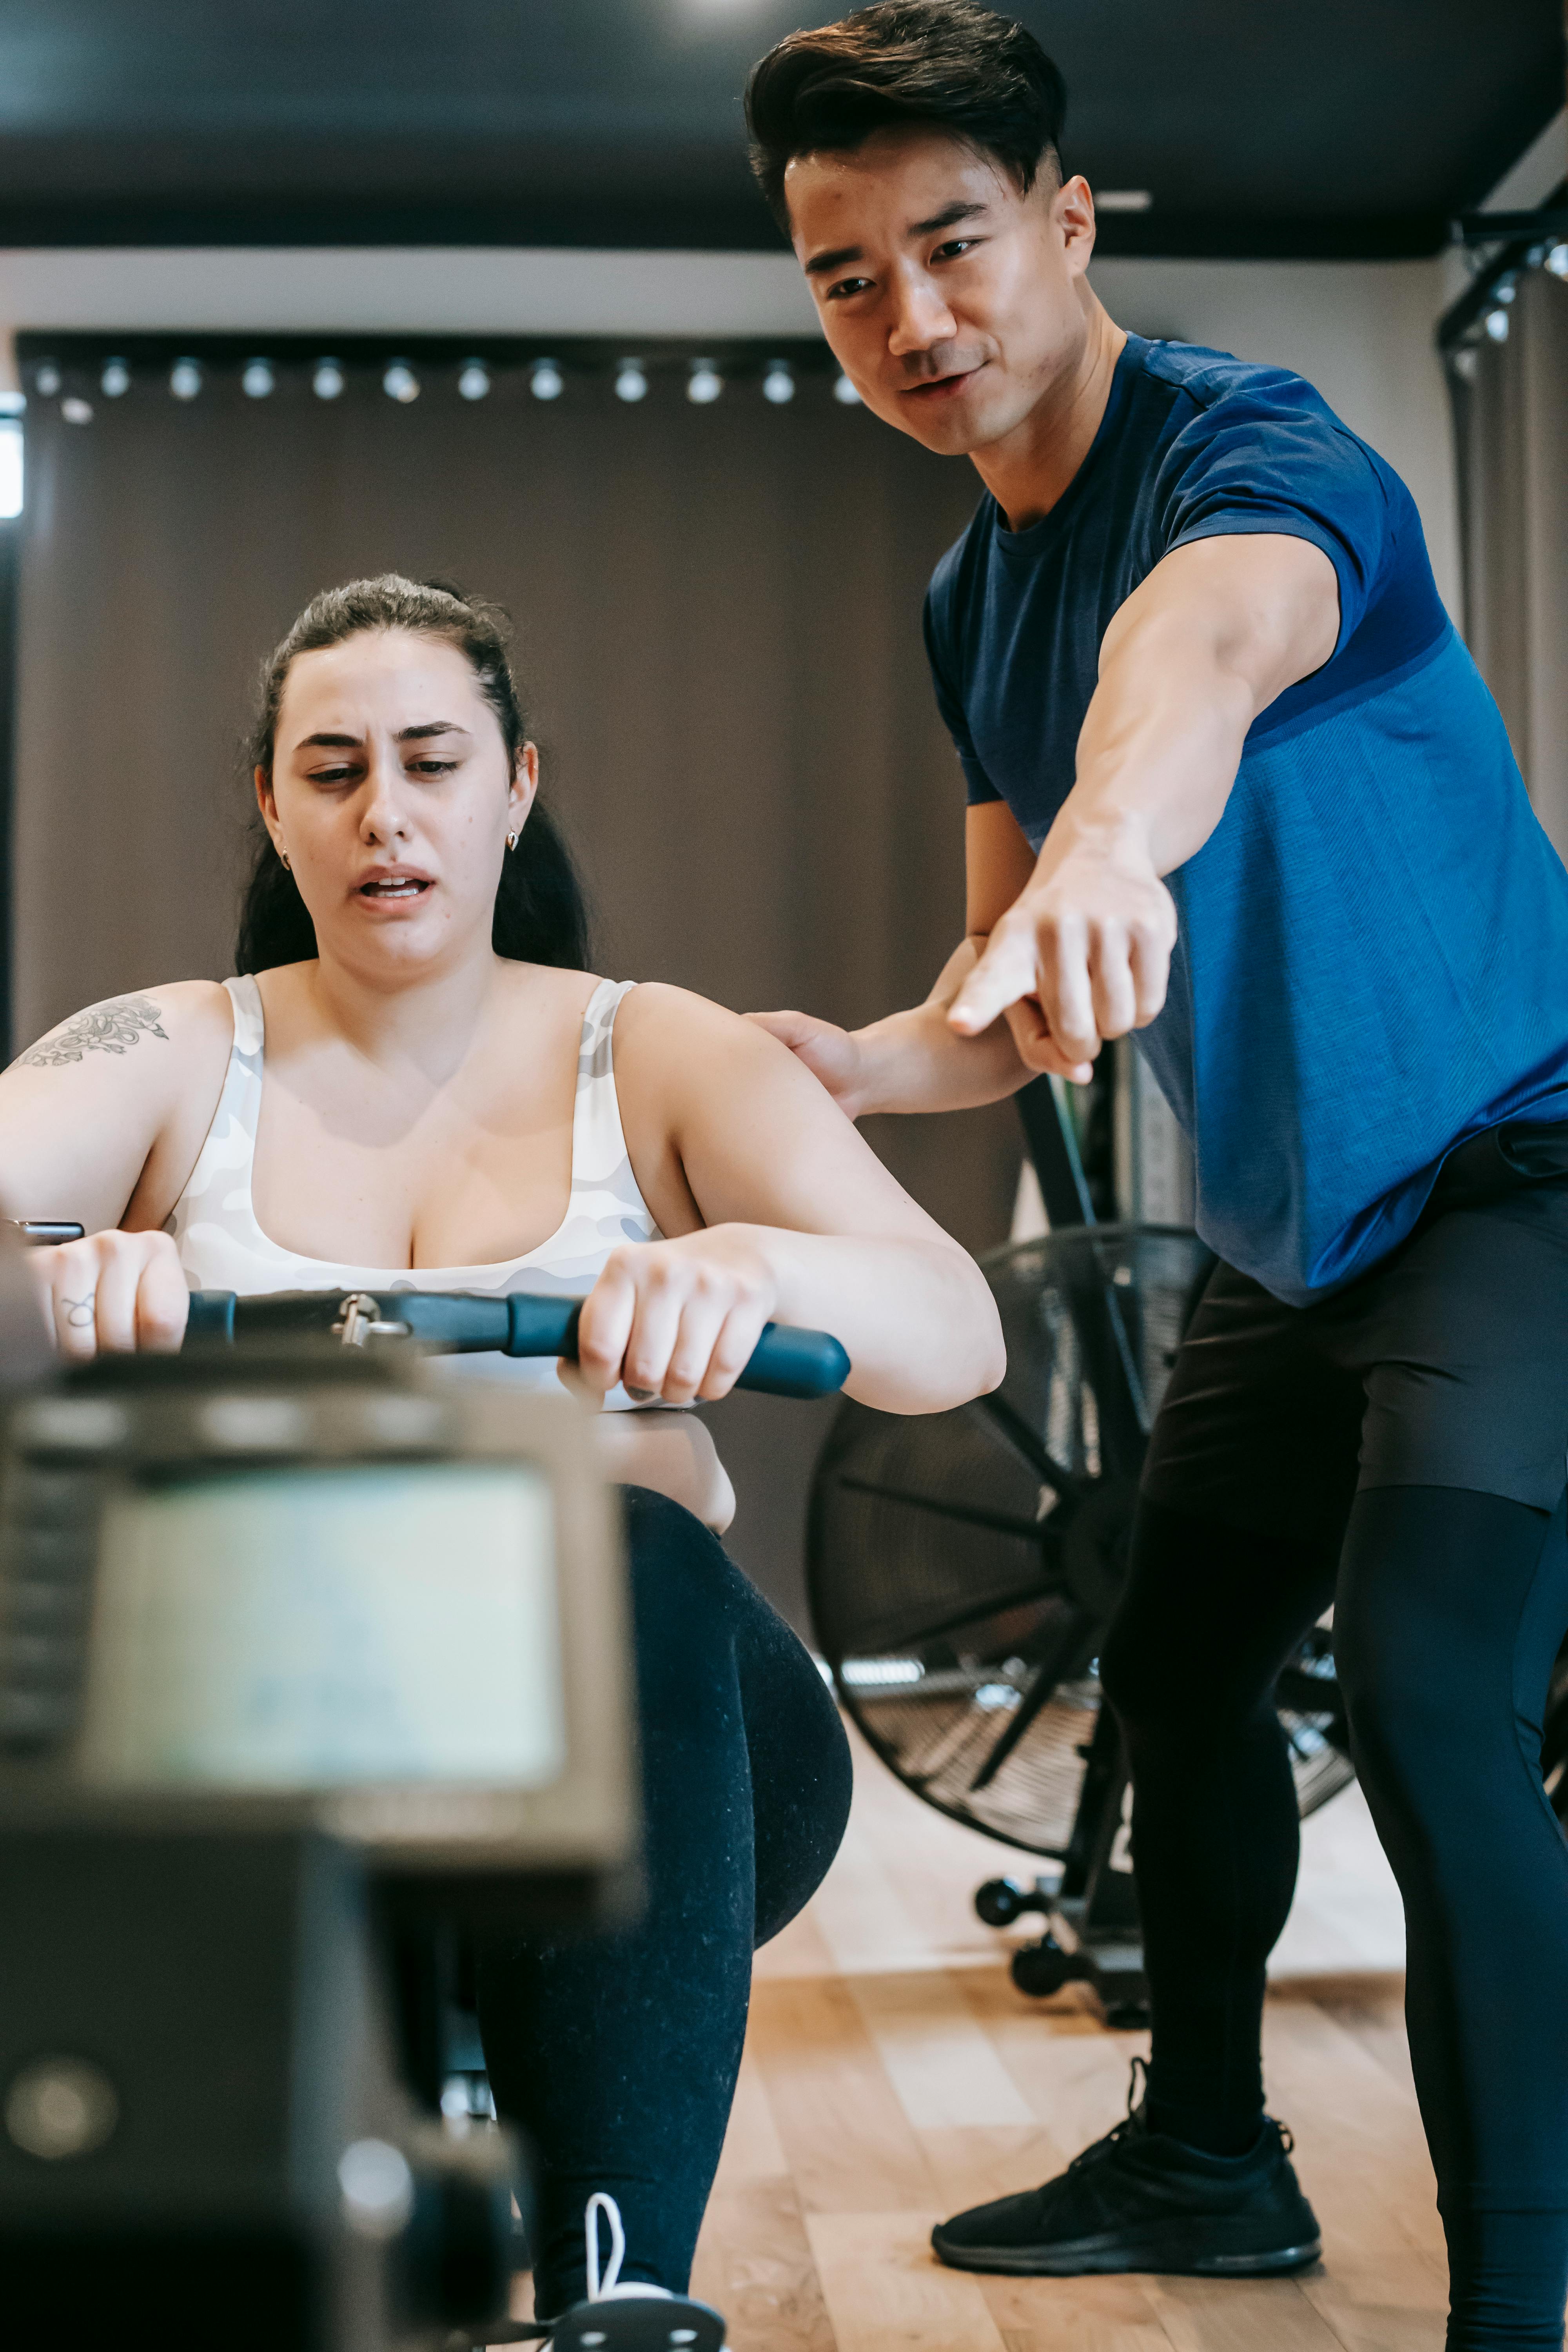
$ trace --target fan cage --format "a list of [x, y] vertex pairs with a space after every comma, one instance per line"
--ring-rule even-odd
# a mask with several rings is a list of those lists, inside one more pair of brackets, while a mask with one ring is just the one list
[[[812, 1498], [808, 1561], [815, 1629], [846, 1711], [884, 1764], [937, 1811], [1003, 1843], [1058, 1861], [1068, 1853], [1099, 1706], [1098, 1647], [1121, 1589], [1144, 1431], [1163, 1392], [1192, 1306], [1214, 1260], [1194, 1235], [1183, 1228], [1106, 1226], [1065, 1231], [994, 1253], [984, 1262], [1008, 1341], [1008, 1375], [995, 1397], [933, 1416], [885, 1416], [851, 1402], [840, 1407], [820, 1464]], [[1315, 1809], [1352, 1778], [1327, 1633], [1313, 1631], [1289, 1663], [1289, 1704], [1279, 1706], [1303, 1813]], [[1129, 1385], [1142, 1407], [1139, 1427], [1126, 1426]]]

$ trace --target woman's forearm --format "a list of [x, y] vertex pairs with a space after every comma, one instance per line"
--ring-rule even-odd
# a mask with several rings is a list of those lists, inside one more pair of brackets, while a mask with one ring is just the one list
[[759, 1225], [741, 1229], [766, 1261], [778, 1289], [774, 1318], [795, 1326], [828, 1330], [844, 1345], [852, 1364], [846, 1391], [860, 1402], [889, 1412], [925, 1412], [945, 1410], [997, 1386], [1005, 1370], [1005, 1352], [995, 1302], [974, 1261], [953, 1244], [817, 1234]]

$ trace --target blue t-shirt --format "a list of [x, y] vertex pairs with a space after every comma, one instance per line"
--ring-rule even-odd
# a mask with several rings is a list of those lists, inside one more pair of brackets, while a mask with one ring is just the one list
[[1226, 812], [1205, 846], [1169, 877], [1179, 930], [1165, 1009], [1136, 1039], [1194, 1150], [1198, 1232], [1222, 1256], [1289, 1302], [1303, 1303], [1363, 1273], [1411, 1231], [1448, 1149], [1498, 1122], [1568, 1118], [1568, 875], [1533, 815], [1500, 715], [1436, 593], [1415, 505], [1399, 478], [1297, 376], [1194, 347], [1128, 338], [1095, 442], [1060, 502], [1037, 525], [1013, 533], [990, 496], [935, 571], [926, 605], [926, 635], [938, 698], [965, 769], [971, 803], [1004, 799], [1037, 849], [1074, 782], [1076, 748], [1111, 617], [1163, 556], [1184, 543], [1223, 533], [1289, 533], [1322, 548], [1338, 573], [1342, 626], [1331, 659], [1277, 699], [1251, 727]]

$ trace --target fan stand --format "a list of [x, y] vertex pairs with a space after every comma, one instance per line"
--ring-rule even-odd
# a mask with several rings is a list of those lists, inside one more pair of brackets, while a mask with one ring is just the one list
[[[1119, 1726], [1110, 1706], [1102, 1705], [1097, 1717], [1066, 1858], [1057, 1877], [1037, 1876], [1032, 1885], [1011, 1878], [987, 1881], [974, 1895], [977, 1916], [998, 1928], [1033, 1912], [1045, 1915], [1046, 1934], [1014, 1952], [1012, 1979], [1024, 1993], [1047, 1998], [1074, 1980], [1087, 1984], [1100, 2000], [1110, 2026], [1131, 2030], [1148, 2025], [1148, 1990], [1126, 1813], [1131, 1783]], [[1075, 1139], [1053, 1081], [1041, 1076], [1016, 1097], [1051, 1231], [1097, 1223]], [[1143, 1402], [1108, 1297], [1090, 1329], [1103, 1415], [1102, 1440], [1135, 1475], [1148, 1435]]]
[[1034, 1912], [1045, 1916], [1045, 1936], [1015, 1950], [1011, 1965], [1012, 1979], [1021, 1991], [1035, 1997], [1050, 1997], [1072, 1981], [1086, 1983], [1098, 1998], [1111, 2027], [1126, 2030], [1146, 2027], [1149, 2016], [1140, 1921], [1125, 1819], [1129, 1782], [1119, 1728], [1109, 1708], [1101, 1706], [1089, 1748], [1086, 1772], [1066, 1860], [1056, 1876], [1037, 1875], [1032, 1884], [1011, 1878], [990, 1880], [976, 1890], [975, 1912], [988, 1925], [1000, 1929]]

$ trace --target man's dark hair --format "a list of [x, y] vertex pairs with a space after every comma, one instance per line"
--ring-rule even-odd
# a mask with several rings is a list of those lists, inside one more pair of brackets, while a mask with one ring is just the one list
[[744, 94], [752, 169], [774, 216], [788, 233], [784, 174], [792, 158], [807, 152], [853, 151], [879, 128], [923, 125], [945, 131], [994, 159], [1026, 194], [1047, 156], [1058, 169], [1067, 91], [1059, 70], [1025, 26], [971, 0], [879, 0], [836, 23], [787, 36], [753, 68]]

